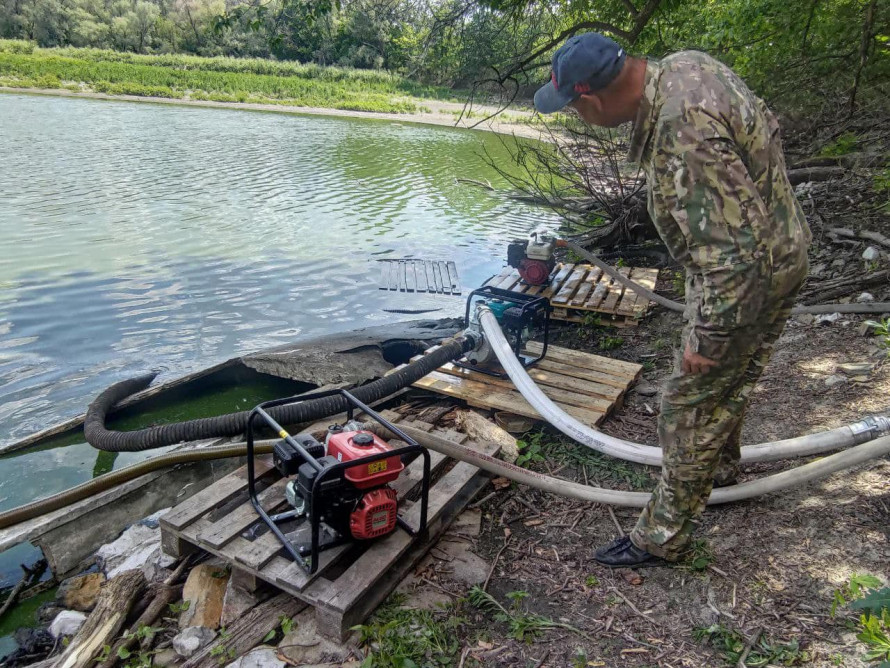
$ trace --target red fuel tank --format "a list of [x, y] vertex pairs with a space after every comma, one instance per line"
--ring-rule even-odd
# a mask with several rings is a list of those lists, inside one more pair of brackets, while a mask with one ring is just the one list
[[[392, 450], [388, 443], [371, 432], [363, 431], [330, 433], [327, 443], [328, 455], [336, 457], [338, 461], [347, 462], [371, 455], [384, 453]], [[396, 479], [405, 467], [398, 456], [394, 456], [348, 468], [345, 473], [345, 478], [359, 489], [374, 487], [388, 483]]]

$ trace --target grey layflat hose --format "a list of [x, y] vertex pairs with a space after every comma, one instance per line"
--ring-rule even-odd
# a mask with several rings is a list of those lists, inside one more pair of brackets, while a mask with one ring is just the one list
[[[566, 241], [567, 247], [600, 269], [612, 278], [627, 288], [672, 311], [683, 313], [685, 309], [685, 305], [668, 299], [637, 283], [622, 274], [614, 268], [573, 241]], [[792, 314], [815, 314], [836, 313], [869, 314], [890, 312], [890, 302], [877, 302], [875, 303], [851, 304], [826, 304], [810, 306], [797, 306], [792, 309]]]
[[[521, 484], [558, 495], [583, 501], [628, 507], [644, 507], [651, 495], [647, 493], [623, 491], [584, 485], [530, 471], [400, 422], [399, 429], [425, 447]], [[165, 454], [104, 475], [52, 496], [0, 513], [0, 530], [60, 509], [145, 474], [182, 463], [246, 455], [246, 444], [234, 443], [229, 445]], [[885, 436], [793, 469], [745, 483], [713, 490], [708, 504], [729, 503], [779, 491], [824, 478], [834, 473], [890, 454], [890, 436]], [[269, 454], [272, 450], [275, 440], [255, 441], [256, 454]], [[392, 438], [393, 434], [375, 422], [363, 426], [384, 438]]]

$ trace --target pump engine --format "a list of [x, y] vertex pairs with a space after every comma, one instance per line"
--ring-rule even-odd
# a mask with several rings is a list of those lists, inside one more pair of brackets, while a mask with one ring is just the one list
[[[399, 526], [412, 535], [425, 530], [428, 498], [430, 457], [428, 451], [344, 390], [264, 403], [253, 410], [248, 425], [248, 489], [255, 509], [291, 555], [311, 574], [317, 569], [319, 552], [349, 541], [375, 539], [391, 533]], [[291, 436], [266, 413], [264, 406], [307, 400], [338, 393], [344, 395], [350, 403], [346, 424], [329, 427], [323, 444], [308, 432]], [[282, 476], [290, 479], [285, 488], [285, 497], [293, 509], [270, 517], [257, 501], [253, 468], [253, 415], [259, 416], [282, 437], [273, 447], [273, 464]], [[390, 486], [416, 456], [423, 456], [420, 527], [415, 530], [399, 518], [397, 492]], [[409, 445], [396, 448], [352, 419], [352, 406], [360, 409]], [[296, 530], [307, 521], [311, 541], [293, 544], [284, 531]]]
[[528, 240], [519, 240], [512, 242], [508, 245], [507, 265], [517, 268], [519, 275], [524, 282], [531, 285], [541, 285], [546, 284], [556, 263], [553, 253], [557, 243], [556, 238], [537, 233], [533, 233]]

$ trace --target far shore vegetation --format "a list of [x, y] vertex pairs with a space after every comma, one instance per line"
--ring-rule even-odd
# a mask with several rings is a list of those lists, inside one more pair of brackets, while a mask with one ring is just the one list
[[97, 92], [115, 95], [133, 95], [165, 98], [277, 104], [372, 112], [411, 113], [431, 111], [423, 102], [431, 100], [458, 101], [455, 91], [440, 86], [424, 85], [382, 70], [331, 67], [255, 58], [205, 57], [179, 54], [145, 55], [101, 49], [65, 47], [44, 49], [24, 40], [0, 40], [0, 86]]

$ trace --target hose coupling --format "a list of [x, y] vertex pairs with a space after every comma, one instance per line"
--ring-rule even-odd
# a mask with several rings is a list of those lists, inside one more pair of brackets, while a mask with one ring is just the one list
[[850, 430], [856, 438], [857, 445], [880, 437], [890, 433], [890, 416], [878, 415], [867, 417], [860, 421], [849, 425]]

